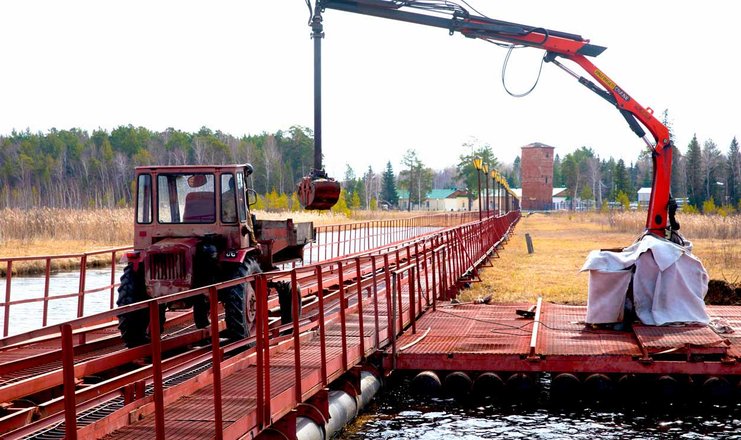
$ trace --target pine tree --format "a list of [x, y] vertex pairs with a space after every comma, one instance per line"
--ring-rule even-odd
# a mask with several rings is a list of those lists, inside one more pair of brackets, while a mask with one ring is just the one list
[[723, 162], [723, 156], [716, 144], [712, 139], [708, 139], [704, 144], [702, 152], [702, 165], [703, 181], [705, 188], [705, 200], [712, 198], [722, 204], [724, 188], [724, 182], [721, 181], [720, 173]]
[[726, 175], [727, 173], [727, 194], [731, 205], [737, 205], [741, 196], [741, 175], [741, 155], [736, 137], [732, 139], [729, 149]]
[[703, 197], [702, 156], [699, 143], [695, 134], [687, 147], [686, 162], [687, 194], [690, 204], [698, 208], [702, 205]]
[[[515, 159], [513, 165], [511, 176], [511, 181], [510, 183], [512, 187], [521, 187], [521, 160], [519, 154]], [[554, 165], [553, 186], [557, 188], [556, 171], [556, 160], [558, 160], [558, 155], [556, 155], [556, 159], [554, 159]]]
[[361, 207], [361, 202], [360, 197], [357, 191], [353, 193], [351, 200], [350, 208], [354, 210], [359, 210]]
[[399, 197], [397, 192], [394, 172], [390, 161], [389, 161], [383, 174], [382, 178], [381, 201], [389, 204], [391, 209], [398, 206]]
[[627, 195], [632, 193], [632, 189], [628, 171], [625, 166], [623, 159], [620, 159], [615, 166], [614, 175], [614, 183], [615, 187], [613, 192], [615, 196], [615, 201], [619, 201], [616, 197], [621, 193]]
[[356, 192], [356, 176], [354, 171], [350, 165], [346, 163], [346, 169], [342, 185], [345, 191], [344, 190], [346, 204], [349, 206], [352, 204], [352, 200], [353, 196]]
[[[557, 153], [554, 158], [553, 167], [553, 187], [563, 187], [564, 185], [562, 174], [561, 159]], [[518, 176], [520, 183], [521, 181], [521, 176]], [[515, 159], [518, 160], [519, 156]]]

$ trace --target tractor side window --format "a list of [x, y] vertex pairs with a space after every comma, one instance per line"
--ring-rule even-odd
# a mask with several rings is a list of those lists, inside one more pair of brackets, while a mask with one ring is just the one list
[[221, 174], [221, 221], [224, 223], [233, 223], [237, 222], [236, 200], [236, 196], [234, 175], [230, 173]]
[[245, 190], [245, 185], [243, 173], [237, 173], [237, 204], [239, 216], [239, 221], [246, 221], [246, 213]]
[[138, 189], [137, 194], [137, 223], [144, 224], [152, 223], [152, 194], [151, 175], [147, 174], [140, 174], [138, 177], [138, 181], [137, 185]]
[[215, 219], [215, 180], [213, 174], [162, 174], [157, 177], [158, 207], [158, 222], [163, 223], [213, 223]]

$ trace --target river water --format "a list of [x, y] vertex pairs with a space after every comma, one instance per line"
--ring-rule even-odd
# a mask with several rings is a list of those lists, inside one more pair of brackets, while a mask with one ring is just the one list
[[[77, 318], [77, 298], [58, 298], [59, 296], [77, 293], [79, 289], [80, 274], [76, 271], [55, 273], [50, 276], [48, 316], [47, 326]], [[9, 334], [13, 335], [42, 327], [43, 301], [33, 303], [17, 304], [10, 306]], [[43, 275], [37, 276], [12, 276], [11, 302], [32, 298], [43, 298], [45, 279]], [[86, 294], [83, 309], [83, 314], [88, 315], [105, 311], [110, 309], [111, 289], [105, 289], [101, 291]], [[85, 280], [85, 289], [89, 291], [111, 284], [111, 267], [102, 269], [87, 269]], [[4, 296], [7, 280], [0, 277], [0, 291]], [[117, 266], [115, 275], [116, 283], [123, 271], [123, 266]], [[0, 329], [2, 329], [4, 318], [4, 310], [0, 310]]]
[[510, 439], [657, 439], [671, 438], [692, 439], [741, 439], [741, 406], [702, 406], [696, 403], [673, 407], [659, 407], [655, 404], [639, 403], [627, 407], [621, 406], [592, 408], [579, 406], [563, 409], [550, 404], [545, 393], [531, 405], [491, 404], [476, 406], [465, 406], [452, 399], [415, 397], [405, 383], [396, 383], [383, 391], [355, 422], [339, 436], [344, 440], [451, 440]]

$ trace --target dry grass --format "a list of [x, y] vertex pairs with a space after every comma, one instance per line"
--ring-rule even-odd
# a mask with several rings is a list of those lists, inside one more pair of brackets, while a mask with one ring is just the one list
[[[692, 241], [709, 238], [726, 240], [741, 239], [741, 215], [730, 216], [710, 215], [678, 213], [677, 218], [681, 226], [680, 233]], [[582, 214], [591, 221], [602, 224], [609, 224], [613, 230], [624, 232], [638, 231], [646, 227], [646, 211], [635, 211], [625, 212], [617, 211], [606, 214], [596, 213]]]
[[[80, 210], [39, 208], [30, 210], [0, 209], [0, 257], [14, 257], [21, 256], [73, 254], [129, 245], [133, 242], [133, 230], [132, 226], [133, 214], [130, 209], [112, 209]], [[14, 274], [38, 273], [45, 271], [45, 261], [37, 261], [19, 262], [14, 265]], [[52, 261], [52, 270], [73, 269], [79, 267], [79, 259], [56, 259]], [[91, 265], [110, 264], [110, 255], [103, 255], [89, 258]], [[0, 276], [5, 276], [6, 267], [5, 263], [0, 263]]]
[[[578, 272], [590, 251], [596, 249], [624, 247], [632, 243], [643, 229], [645, 220], [629, 233], [611, 226], [605, 214], [535, 214], [522, 219], [510, 241], [500, 253], [501, 258], [493, 260], [493, 267], [481, 271], [482, 282], [473, 284], [472, 289], [465, 294], [465, 298], [477, 298], [493, 293], [495, 301], [533, 301], [541, 294], [546, 301], [574, 304], [585, 304], [587, 296], [587, 274]], [[709, 272], [711, 279], [721, 279], [732, 283], [741, 280], [741, 239], [694, 239], [688, 236], [693, 242], [695, 255], [699, 257]], [[532, 236], [535, 253], [528, 256], [524, 236], [526, 232]]]
[[[0, 258], [39, 255], [73, 254], [129, 245], [133, 244], [133, 213], [131, 208], [83, 210], [40, 208], [28, 210], [6, 209], [0, 210]], [[291, 218], [296, 222], [312, 221], [316, 225], [336, 224], [373, 219], [403, 218], [420, 213], [377, 211], [355, 211], [350, 219], [342, 214], [321, 211], [277, 212], [256, 211], [256, 216], [260, 219], [280, 219]], [[44, 272], [45, 262], [40, 260], [33, 262], [19, 262], [14, 265], [14, 273], [26, 274]], [[78, 267], [80, 259], [59, 259], [52, 262], [52, 270], [74, 269]], [[90, 258], [92, 264], [109, 264], [109, 255]], [[0, 276], [5, 276], [6, 268], [5, 263], [0, 263]]]
[[18, 241], [24, 245], [36, 242], [44, 242], [52, 240], [71, 240], [91, 243], [118, 244], [133, 242], [133, 213], [131, 209], [122, 208], [113, 209], [78, 210], [66, 209], [39, 208], [30, 210], [8, 209], [0, 210], [0, 246], [10, 241]]

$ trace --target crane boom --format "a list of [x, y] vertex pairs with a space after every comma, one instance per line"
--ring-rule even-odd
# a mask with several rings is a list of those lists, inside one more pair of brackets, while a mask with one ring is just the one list
[[[646, 230], [657, 236], [671, 238], [672, 232], [680, 228], [674, 217], [676, 206], [670, 196], [672, 156], [672, 145], [668, 128], [655, 117], [652, 110], [641, 105], [604, 72], [595, 66], [589, 58], [599, 56], [606, 48], [593, 44], [579, 35], [538, 27], [509, 22], [473, 14], [455, 2], [428, 0], [423, 1], [381, 0], [316, 0], [315, 15], [327, 9], [331, 9], [446, 29], [451, 35], [457, 32], [467, 37], [515, 45], [522, 45], [545, 50], [544, 60], [554, 64], [574, 77], [583, 85], [615, 106], [627, 122], [633, 132], [644, 140], [652, 152], [653, 172], [652, 190], [647, 213]], [[592, 79], [579, 74], [563, 64], [559, 58], [567, 59], [581, 67]], [[652, 140], [647, 136], [644, 127], [651, 134]]]

